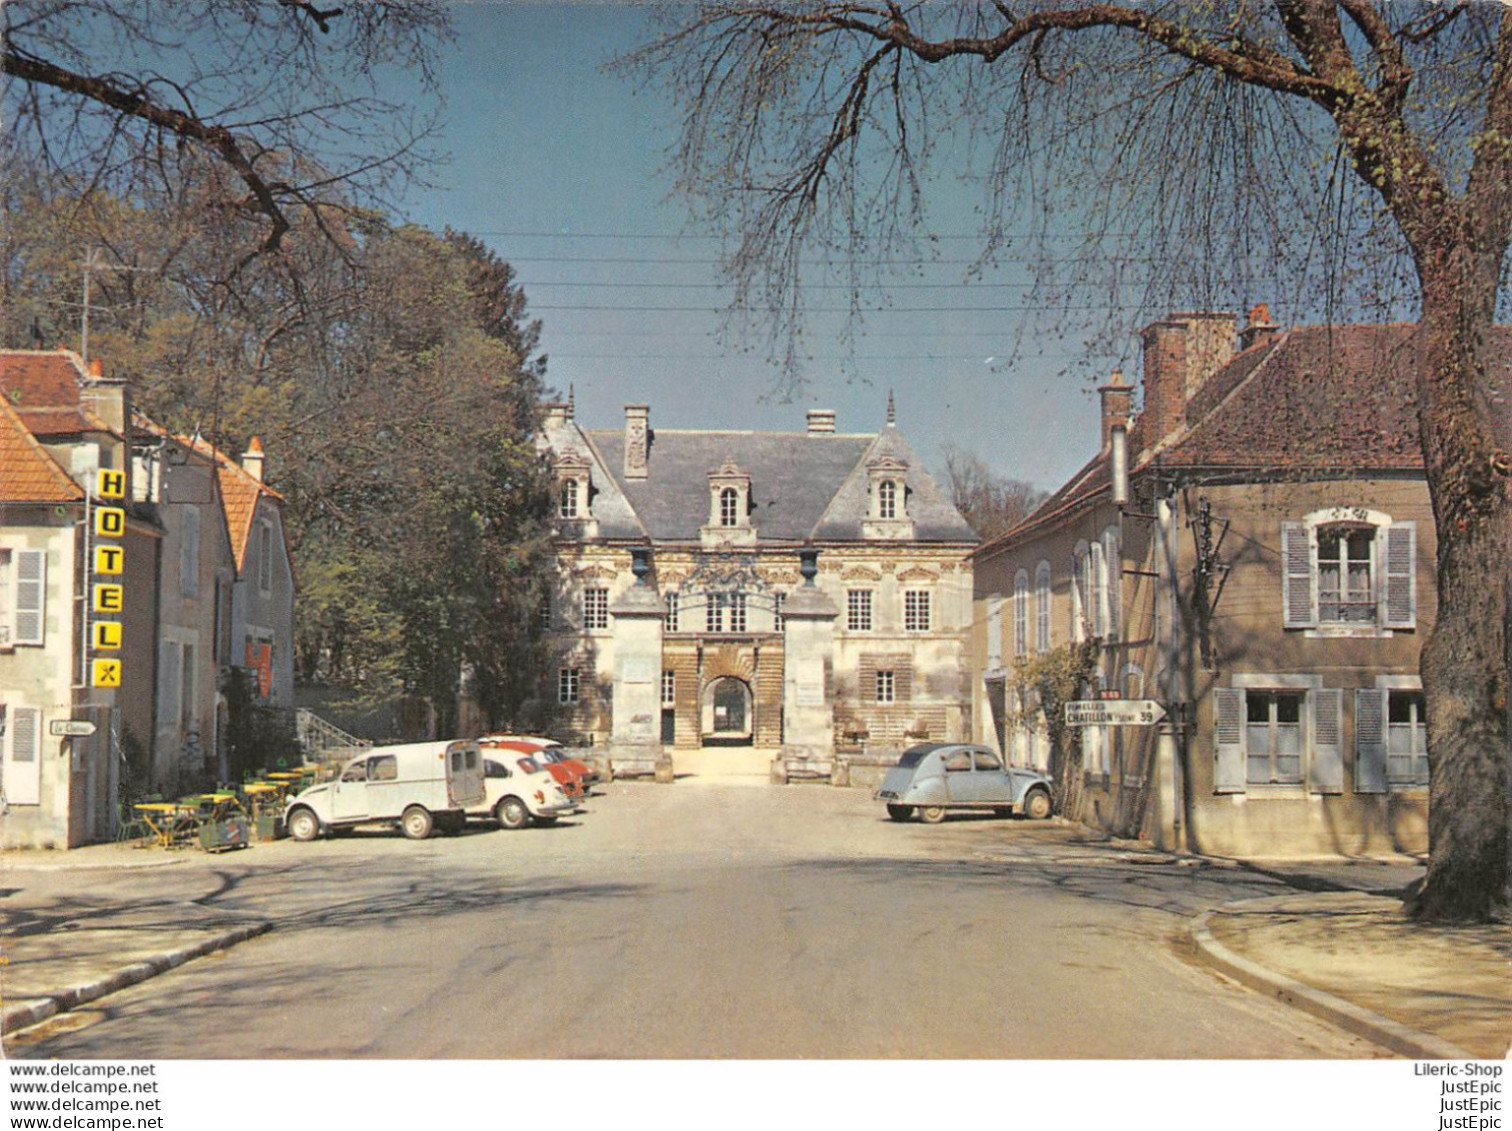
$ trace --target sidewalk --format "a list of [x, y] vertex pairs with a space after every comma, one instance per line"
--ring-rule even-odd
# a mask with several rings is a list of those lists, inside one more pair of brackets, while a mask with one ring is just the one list
[[1401, 890], [1421, 873], [1421, 866], [1401, 861], [1381, 865], [1370, 861], [1265, 862], [1245, 861], [1236, 864], [1281, 880], [1296, 890], [1291, 894], [1237, 902], [1196, 917], [1191, 936], [1204, 960], [1251, 987], [1411, 1058], [1504, 1059], [1512, 1048], [1512, 934], [1505, 926], [1425, 927], [1410, 922], [1401, 910]]
[[[7, 1035], [162, 973], [193, 959], [269, 931], [271, 922], [214, 912], [189, 902], [121, 904], [80, 906], [66, 912], [37, 913], [6, 908], [0, 915], [0, 1032]], [[191, 856], [119, 845], [96, 845], [66, 852], [9, 851], [0, 867], [0, 881], [8, 890], [24, 873], [87, 870], [130, 872], [183, 865]]]
[[[1504, 926], [1426, 928], [1410, 923], [1401, 912], [1401, 890], [1421, 874], [1421, 865], [1407, 857], [1388, 861], [1206, 861], [1217, 866], [1247, 869], [1287, 884], [1288, 894], [1233, 903], [1198, 916], [1191, 924], [1192, 939], [1202, 960], [1249, 986], [1410, 1058], [1503, 1059], [1512, 1043], [1512, 939]], [[208, 911], [197, 903], [123, 902], [52, 916], [6, 911], [0, 921], [0, 1032], [8, 1034], [217, 949], [233, 945], [270, 929], [268, 922]], [[106, 845], [59, 853], [13, 853], [0, 868], [0, 880], [13, 887], [11, 872], [169, 867], [192, 863], [192, 857]]]

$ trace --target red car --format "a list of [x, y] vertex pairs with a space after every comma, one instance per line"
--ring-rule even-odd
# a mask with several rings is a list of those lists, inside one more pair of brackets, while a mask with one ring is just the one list
[[509, 735], [501, 737], [508, 741], [529, 744], [539, 760], [566, 766], [579, 774], [584, 787], [588, 789], [600, 783], [601, 776], [597, 768], [575, 757], [560, 743], [555, 740], [541, 737]]
[[488, 736], [477, 740], [481, 750], [507, 750], [530, 756], [559, 783], [570, 798], [576, 800], [583, 798], [587, 792], [589, 783], [585, 781], [588, 771], [583, 763], [575, 759], [553, 756], [552, 748], [563, 750], [560, 745], [545, 739], [534, 739], [511, 736]]

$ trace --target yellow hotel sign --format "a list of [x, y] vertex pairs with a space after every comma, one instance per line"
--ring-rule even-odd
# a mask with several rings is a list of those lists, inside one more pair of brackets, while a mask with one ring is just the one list
[[115, 621], [95, 621], [92, 625], [92, 647], [98, 651], [112, 651], [121, 649], [123, 637], [122, 623]]
[[123, 572], [124, 552], [120, 546], [108, 544], [104, 544], [95, 546], [94, 557], [94, 572], [98, 574], [111, 575], [118, 575]]
[[117, 584], [96, 584], [93, 588], [93, 612], [117, 613], [122, 611], [124, 603], [124, 586]]
[[108, 469], [100, 469], [97, 473], [97, 496], [101, 498], [114, 499], [121, 499], [125, 497], [126, 483], [125, 471]]
[[115, 507], [100, 507], [95, 512], [95, 535], [103, 537], [119, 538], [124, 534], [126, 513], [123, 508]]
[[121, 684], [122, 662], [118, 659], [94, 659], [92, 663], [93, 673], [92, 685], [101, 688], [119, 688]]

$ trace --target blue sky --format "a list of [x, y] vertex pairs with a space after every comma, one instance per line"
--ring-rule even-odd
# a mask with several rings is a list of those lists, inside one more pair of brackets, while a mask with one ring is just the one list
[[[604, 62], [642, 42], [654, 31], [646, 7], [593, 3], [474, 3], [456, 8], [457, 42], [443, 60], [449, 161], [427, 173], [435, 188], [410, 192], [407, 218], [437, 230], [446, 224], [481, 237], [516, 267], [534, 312], [542, 319], [552, 385], [575, 390], [579, 419], [590, 426], [613, 427], [627, 402], [650, 403], [653, 427], [801, 429], [807, 407], [834, 408], [841, 431], [873, 431], [883, 423], [889, 388], [895, 390], [900, 425], [931, 469], [941, 469], [943, 446], [951, 443], [980, 456], [999, 472], [1050, 487], [1065, 479], [1092, 454], [1098, 437], [1096, 399], [1086, 381], [1058, 375], [1080, 346], [1053, 339], [1041, 355], [1033, 344], [1040, 330], [1028, 325], [1030, 346], [1004, 365], [1025, 325], [1020, 268], [1010, 262], [966, 284], [966, 270], [978, 251], [976, 208], [981, 196], [942, 166], [932, 197], [941, 260], [900, 277], [877, 297], [893, 309], [868, 320], [850, 352], [853, 376], [846, 377], [841, 316], [822, 313], [845, 303], [843, 291], [812, 291], [814, 335], [805, 388], [793, 404], [773, 397], [778, 375], [758, 338], [720, 340], [718, 333], [730, 292], [719, 284], [717, 241], [693, 228], [663, 166], [678, 123], [671, 103], [601, 69]], [[1131, 344], [1126, 370], [1138, 359]]]

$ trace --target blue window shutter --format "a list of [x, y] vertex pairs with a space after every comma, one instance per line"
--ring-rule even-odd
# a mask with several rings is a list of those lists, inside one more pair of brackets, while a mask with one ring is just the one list
[[1371, 688], [1355, 690], [1355, 790], [1360, 793], [1382, 793], [1387, 791], [1387, 751], [1386, 732], [1387, 690]]
[[1218, 793], [1242, 793], [1245, 789], [1245, 762], [1243, 736], [1245, 697], [1243, 689], [1217, 688], [1213, 693], [1215, 767], [1214, 772], [1214, 790]]
[[1415, 629], [1416, 604], [1415, 595], [1416, 552], [1415, 522], [1404, 522], [1385, 527], [1383, 542], [1384, 555], [1382, 605], [1382, 627], [1394, 629]]
[[1312, 703], [1312, 750], [1309, 765], [1309, 784], [1313, 791], [1321, 793], [1343, 793], [1342, 693], [1341, 689], [1319, 689], [1311, 692], [1309, 697]]
[[1307, 527], [1301, 523], [1282, 523], [1283, 614], [1285, 628], [1301, 628], [1314, 627], [1318, 624], [1316, 578], [1312, 555], [1312, 537]]

